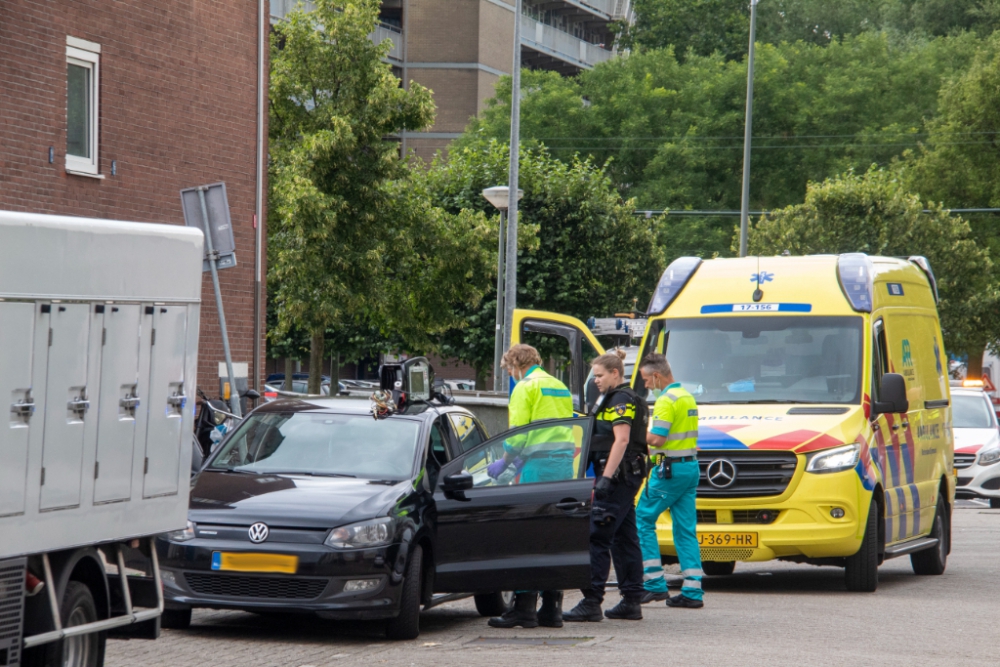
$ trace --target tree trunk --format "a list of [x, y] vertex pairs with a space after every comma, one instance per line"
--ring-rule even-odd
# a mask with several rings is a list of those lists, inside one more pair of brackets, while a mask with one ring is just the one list
[[986, 347], [985, 343], [978, 343], [969, 345], [966, 379], [982, 379], [983, 375], [983, 359]]
[[325, 339], [325, 328], [320, 328], [312, 332], [310, 351], [309, 376], [307, 393], [317, 395], [321, 393], [321, 384]]
[[290, 392], [293, 391], [292, 385], [294, 372], [295, 360], [290, 357], [285, 357], [285, 376], [283, 389]]
[[339, 380], [340, 368], [340, 357], [339, 353], [334, 353], [331, 358], [331, 370], [330, 374], [331, 380], [331, 395], [336, 394], [337, 392], [337, 384]]
[[482, 391], [492, 389], [493, 386], [487, 387], [487, 381], [488, 377], [485, 367], [474, 366], [475, 384], [475, 390]]

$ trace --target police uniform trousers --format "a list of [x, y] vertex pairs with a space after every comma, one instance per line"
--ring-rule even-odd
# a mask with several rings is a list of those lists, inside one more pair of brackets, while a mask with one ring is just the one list
[[[635, 499], [642, 482], [642, 476], [623, 471], [610, 496], [602, 501], [594, 501], [595, 508], [603, 508], [614, 520], [600, 525], [591, 516], [590, 535], [591, 588], [582, 592], [588, 598], [602, 603], [612, 560], [617, 574], [619, 591], [626, 599], [638, 601], [643, 593], [642, 553], [638, 539], [636, 524]], [[599, 479], [603, 472], [603, 467], [599, 460], [593, 460], [595, 474]], [[626, 462], [640, 455], [627, 451], [623, 457]]]
[[644, 590], [660, 593], [666, 592], [667, 588], [656, 531], [656, 521], [664, 511], [670, 510], [673, 527], [673, 538], [681, 569], [683, 580], [681, 594], [689, 598], [701, 600], [703, 596], [700, 551], [696, 531], [696, 493], [699, 477], [699, 465], [697, 460], [672, 463], [672, 474], [670, 478], [662, 479], [658, 477], [654, 468], [640, 497], [636, 513], [643, 560]]

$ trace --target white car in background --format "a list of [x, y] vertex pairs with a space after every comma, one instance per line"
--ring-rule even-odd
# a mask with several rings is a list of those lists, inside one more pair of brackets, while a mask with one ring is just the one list
[[953, 388], [951, 393], [952, 407], [952, 418], [955, 446], [954, 465], [958, 475], [956, 499], [988, 499], [992, 508], [1000, 508], [1000, 438], [996, 415], [989, 397], [982, 390]]

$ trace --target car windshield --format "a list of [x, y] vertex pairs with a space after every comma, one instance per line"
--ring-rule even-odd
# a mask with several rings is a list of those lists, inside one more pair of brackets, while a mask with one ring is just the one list
[[968, 396], [952, 395], [953, 413], [952, 420], [954, 428], [967, 428], [986, 429], [994, 426], [991, 414], [991, 406], [983, 396]]
[[756, 316], [677, 319], [665, 322], [666, 351], [675, 379], [696, 396], [700, 404], [779, 403], [859, 403], [861, 391], [862, 319], [857, 317], [787, 316]]
[[281, 473], [355, 477], [373, 479], [404, 480], [411, 475], [418, 446], [419, 422], [407, 419], [374, 420], [369, 414], [329, 414], [300, 412], [252, 414], [223, 445], [209, 468], [262, 473]]

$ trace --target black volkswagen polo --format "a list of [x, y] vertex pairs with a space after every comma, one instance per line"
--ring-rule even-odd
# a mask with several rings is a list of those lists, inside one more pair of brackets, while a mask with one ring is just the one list
[[187, 627], [194, 607], [267, 611], [312, 612], [329, 619], [385, 619], [387, 637], [416, 638], [420, 610], [457, 594], [474, 594], [477, 608], [483, 616], [503, 613], [510, 600], [502, 591], [581, 588], [589, 583], [588, 538], [592, 483], [585, 475], [590, 429], [587, 419], [558, 420], [571, 429], [577, 446], [573, 475], [562, 481], [521, 484], [513, 466], [496, 480], [487, 475], [486, 466], [504, 454], [504, 441], [553, 426], [552, 420], [521, 428], [490, 439], [474, 414], [460, 407], [417, 402], [384, 419], [373, 419], [370, 402], [361, 399], [279, 400], [256, 409], [216, 452], [192, 483], [188, 528], [161, 537], [158, 548], [167, 603], [164, 627]]

